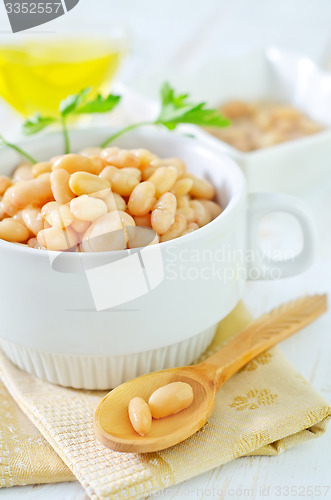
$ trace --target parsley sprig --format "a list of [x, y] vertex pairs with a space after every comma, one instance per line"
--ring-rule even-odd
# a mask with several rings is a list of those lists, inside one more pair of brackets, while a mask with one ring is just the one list
[[88, 98], [92, 88], [85, 88], [78, 93], [69, 96], [60, 102], [59, 109], [59, 117], [42, 116], [38, 111], [23, 124], [23, 130], [26, 135], [33, 135], [56, 123], [60, 123], [62, 127], [66, 154], [70, 152], [70, 141], [67, 123], [68, 116], [77, 115], [99, 113], [104, 113], [112, 110], [120, 102], [121, 96], [110, 94], [104, 97], [100, 94], [93, 98], [89, 99]]
[[229, 125], [230, 121], [220, 114], [218, 110], [206, 108], [206, 102], [195, 103], [189, 102], [189, 94], [180, 94], [176, 95], [175, 91], [167, 82], [162, 85], [160, 94], [161, 100], [161, 108], [158, 117], [153, 121], [138, 122], [122, 129], [108, 138], [107, 140], [102, 143], [101, 147], [105, 147], [123, 134], [127, 132], [143, 126], [150, 125], [163, 126], [170, 130], [174, 130], [179, 124], [193, 124], [203, 126], [224, 127]]
[[14, 150], [24, 157], [30, 162], [34, 164], [34, 163], [38, 163], [37, 162], [32, 156], [22, 149], [16, 145], [10, 142], [8, 142], [0, 133], [0, 146], [5, 146], [10, 148]]
[[[161, 126], [173, 131], [180, 124], [191, 124], [202, 126], [224, 127], [230, 124], [230, 121], [219, 113], [220, 112], [216, 109], [206, 107], [206, 102], [191, 102], [188, 94], [176, 94], [175, 90], [168, 83], [164, 83], [161, 89], [160, 96], [161, 104], [159, 114], [155, 120], [135, 123], [121, 129], [117, 132], [113, 134], [101, 144], [101, 147], [105, 147], [117, 138], [130, 131], [143, 126]], [[113, 110], [120, 102], [122, 96], [110, 94], [103, 96], [99, 94], [91, 98], [91, 88], [85, 88], [78, 93], [69, 96], [60, 102], [58, 117], [44, 116], [37, 112], [32, 116], [26, 120], [23, 126], [23, 130], [26, 135], [32, 135], [38, 133], [46, 128], [55, 124], [59, 124], [62, 126], [65, 148], [65, 154], [70, 153], [70, 140], [67, 121], [69, 117], [76, 115], [99, 113], [104, 113]], [[12, 148], [33, 163], [37, 163], [35, 159], [19, 147], [7, 141], [0, 134], [0, 145], [6, 146]]]

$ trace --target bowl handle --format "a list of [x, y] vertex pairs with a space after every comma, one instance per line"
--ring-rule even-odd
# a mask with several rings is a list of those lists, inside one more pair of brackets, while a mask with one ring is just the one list
[[[248, 195], [248, 249], [252, 256], [248, 261], [248, 279], [252, 280], [261, 279], [280, 279], [298, 274], [309, 268], [312, 264], [314, 259], [316, 247], [316, 225], [311, 212], [308, 206], [304, 201], [297, 197], [286, 194], [276, 193], [253, 193]], [[274, 212], [285, 212], [294, 216], [298, 221], [301, 227], [303, 238], [303, 246], [301, 252], [297, 255], [285, 260], [280, 260], [274, 259], [262, 251], [259, 240], [259, 228], [261, 220], [267, 215]]]

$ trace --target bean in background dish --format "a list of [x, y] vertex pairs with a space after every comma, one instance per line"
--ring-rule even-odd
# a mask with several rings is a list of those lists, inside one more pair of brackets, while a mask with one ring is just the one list
[[223, 115], [231, 120], [231, 125], [222, 129], [208, 127], [206, 130], [215, 136], [239, 150], [243, 152], [248, 152], [264, 148], [284, 142], [314, 134], [322, 130], [323, 127], [299, 110], [291, 106], [273, 102], [247, 102], [239, 101], [230, 101], [218, 108]]

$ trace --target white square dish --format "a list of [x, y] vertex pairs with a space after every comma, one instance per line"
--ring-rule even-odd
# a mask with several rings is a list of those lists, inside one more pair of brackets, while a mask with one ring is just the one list
[[[229, 155], [240, 165], [246, 176], [249, 191], [280, 191], [298, 194], [303, 194], [329, 176], [331, 152], [331, 76], [306, 57], [301, 56], [275, 48], [270, 48], [266, 50], [232, 58], [214, 60], [199, 68], [168, 74], [167, 78], [177, 90], [188, 91], [194, 99], [207, 100], [209, 104], [215, 106], [233, 99], [252, 101], [261, 100], [272, 100], [289, 104], [302, 111], [325, 127], [325, 130], [310, 136], [275, 145], [264, 149], [246, 153], [241, 152], [197, 127], [188, 126], [180, 127], [182, 131], [193, 133], [201, 140]], [[164, 79], [159, 73], [155, 79], [149, 78], [157, 88]], [[140, 83], [139, 90], [143, 89]]]

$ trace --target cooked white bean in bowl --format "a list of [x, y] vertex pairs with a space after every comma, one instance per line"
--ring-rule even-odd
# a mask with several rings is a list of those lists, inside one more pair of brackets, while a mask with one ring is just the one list
[[[216, 190], [209, 181], [188, 172], [185, 163], [179, 158], [162, 158], [145, 149], [121, 149], [116, 146], [104, 149], [86, 148], [79, 153], [53, 157], [48, 161], [30, 165], [26, 163], [17, 166], [11, 177], [0, 176], [0, 238], [10, 242], [24, 244], [32, 248], [58, 251], [97, 252], [139, 247], [174, 239], [193, 231], [207, 224], [222, 212], [222, 208], [215, 200]], [[130, 227], [148, 227], [148, 230], [131, 232], [126, 229]]]

